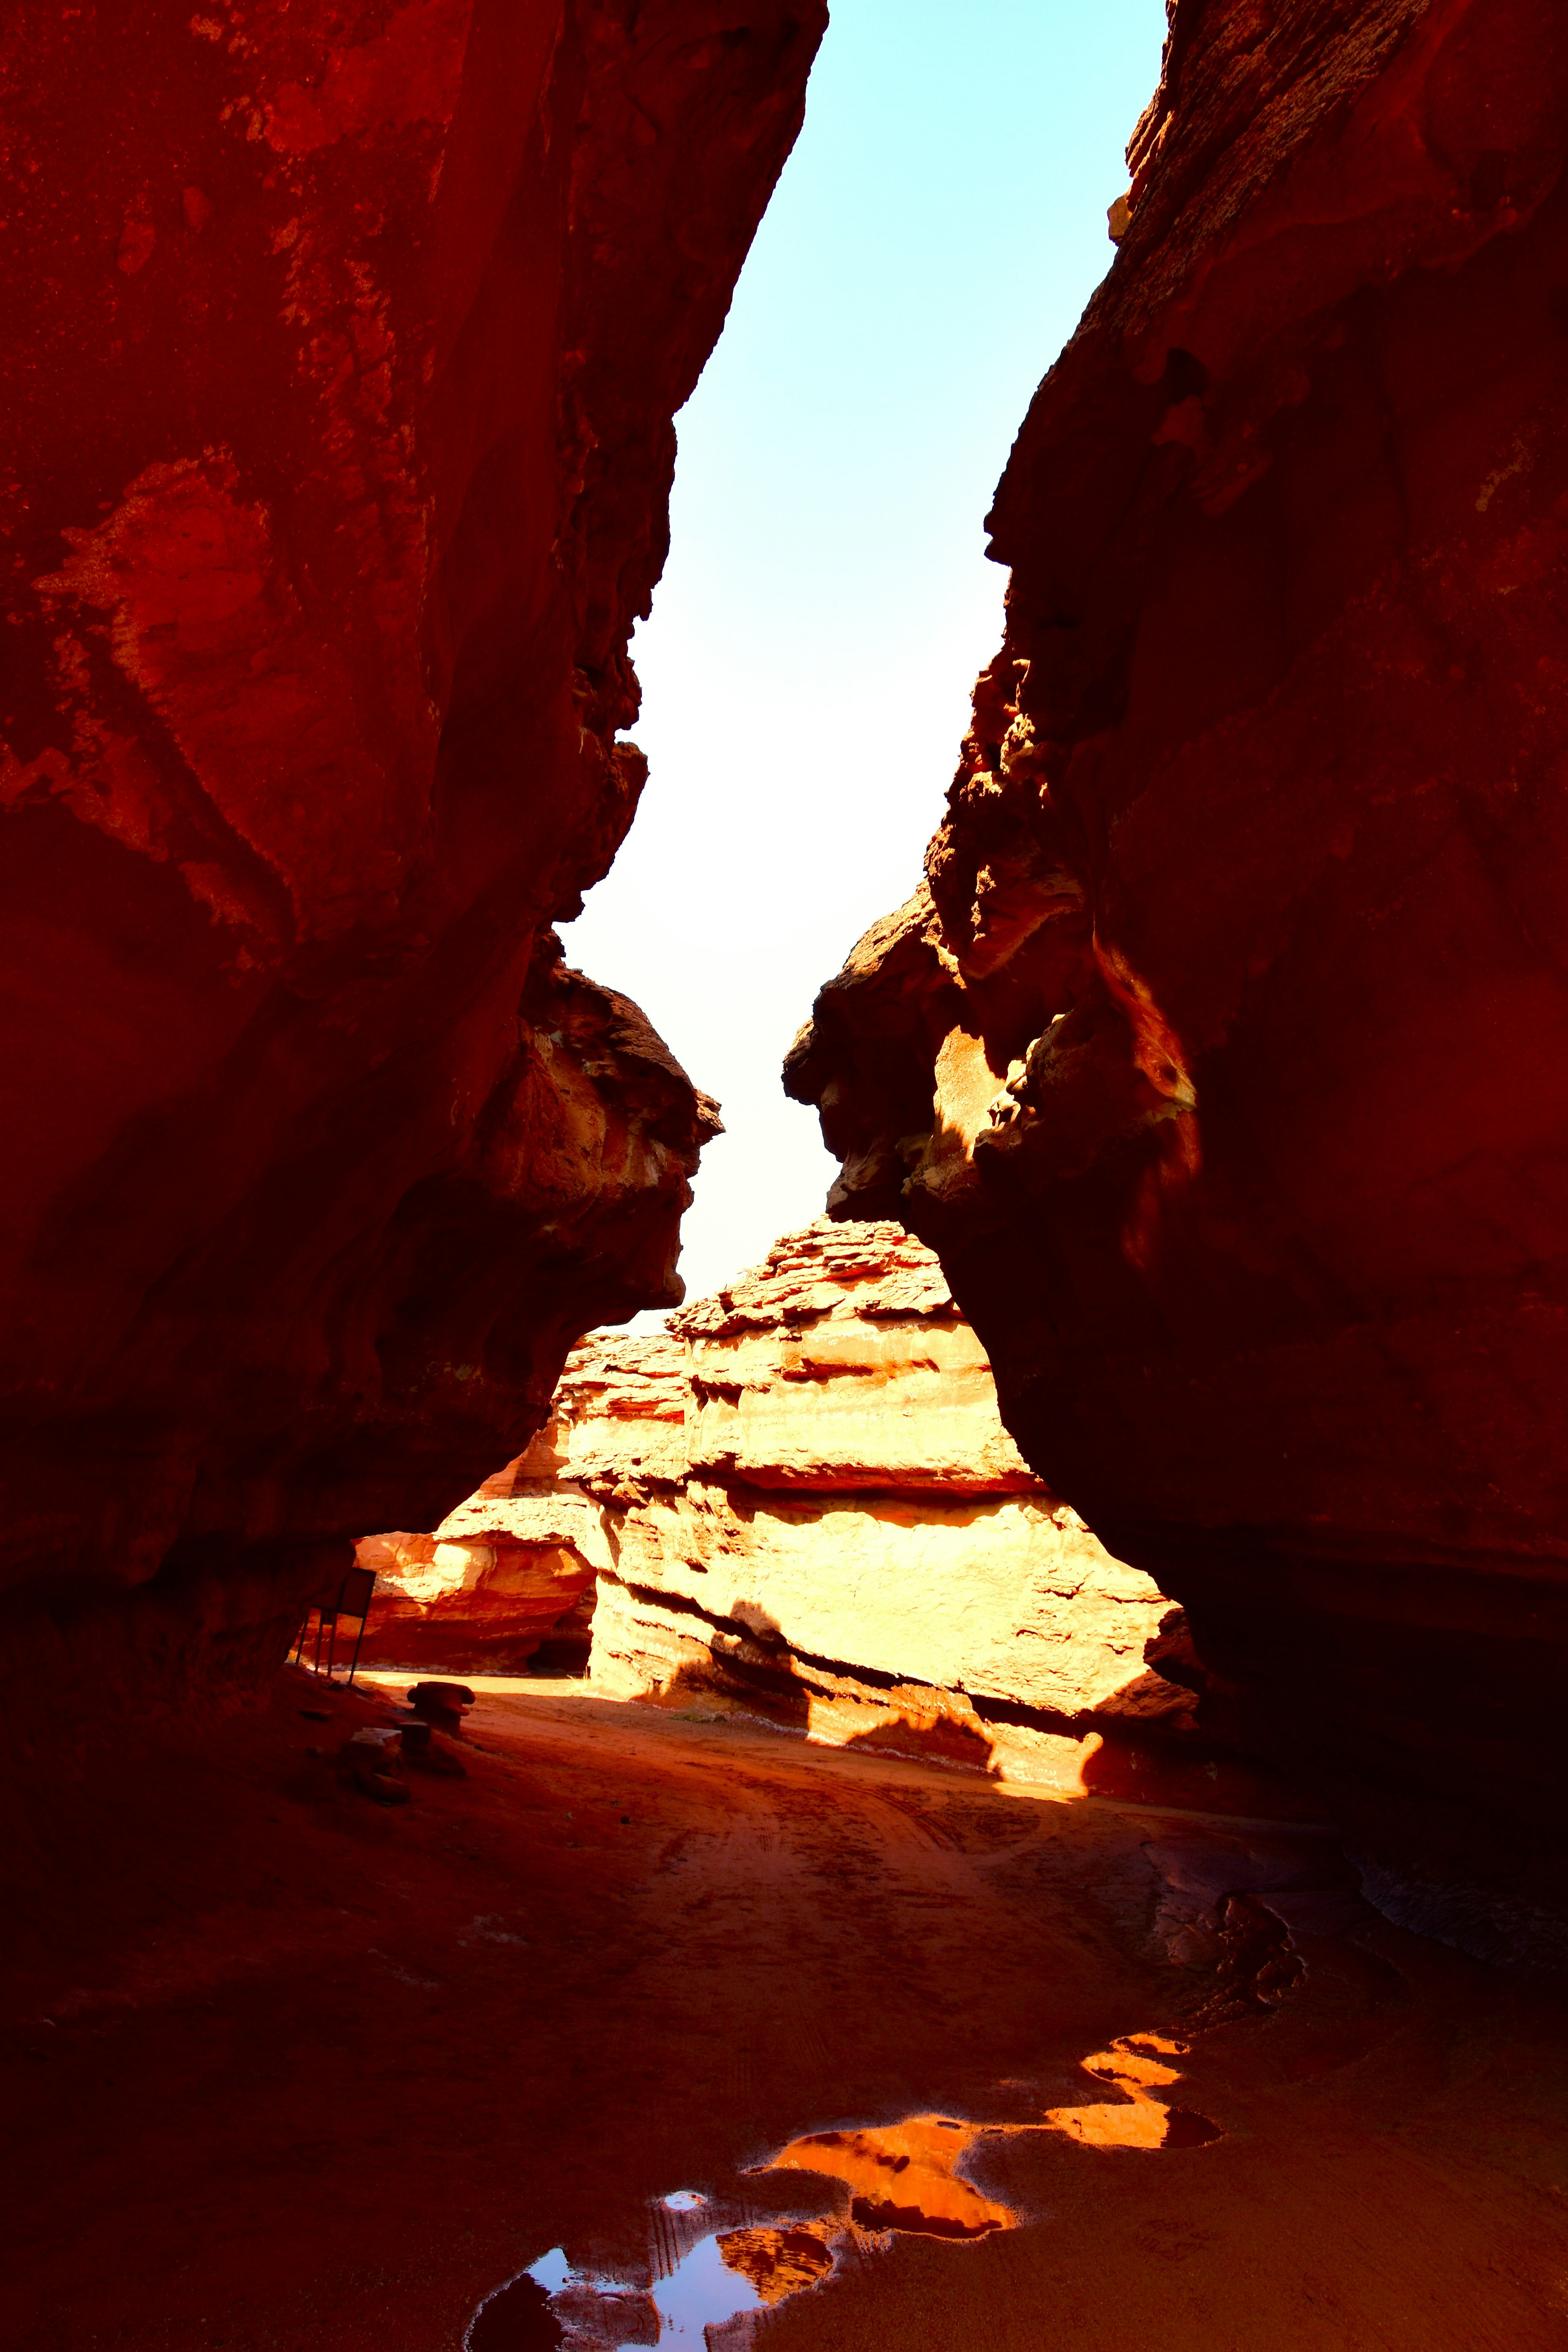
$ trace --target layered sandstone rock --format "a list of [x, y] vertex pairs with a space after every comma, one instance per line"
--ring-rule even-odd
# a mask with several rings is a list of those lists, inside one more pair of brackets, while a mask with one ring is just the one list
[[822, 0], [363, 0], [68, 11], [27, 4], [3, 28], [7, 422], [0, 767], [6, 1159], [0, 1192], [5, 1580], [77, 1680], [197, 1690], [275, 1655], [304, 1592], [366, 1525], [430, 1525], [539, 1423], [567, 1348], [584, 1328], [676, 1297], [677, 1223], [711, 1113], [631, 1004], [564, 968], [551, 929], [610, 864], [643, 785], [627, 637], [663, 562], [676, 410], [693, 388], [800, 113]]
[[375, 1571], [377, 1580], [361, 1654], [363, 1664], [504, 1673], [524, 1668], [547, 1646], [552, 1662], [581, 1668], [587, 1664], [597, 1573], [612, 1565], [600, 1507], [584, 1488], [569, 1480], [529, 1475], [534, 1458], [531, 1451], [489, 1479], [430, 1534], [402, 1531], [363, 1538], [356, 1547], [356, 1562]]
[[1499, 1813], [1562, 1768], [1553, 1725], [1568, 1658], [1568, 984], [1562, 949], [1568, 884], [1568, 24], [1532, 0], [1356, 0], [1340, 8], [1175, 0], [1161, 89], [1134, 135], [1114, 267], [1030, 409], [994, 501], [993, 554], [1012, 568], [1005, 646], [985, 674], [924, 884], [824, 989], [787, 1071], [842, 1161], [841, 1213], [902, 1216], [933, 1244], [995, 1368], [1003, 1414], [1026, 1457], [1112, 1546], [1187, 1604], [1200, 1654], [1240, 1689], [1253, 1738], [1380, 1798], [1368, 1836], [1438, 1860], [1460, 1816], [1479, 1867], [1497, 1859]]
[[601, 1571], [590, 1666], [594, 1687], [608, 1696], [692, 1704], [736, 1701], [835, 1743], [874, 1739], [1077, 1788], [1106, 1742], [1178, 1737], [1190, 1727], [1193, 1693], [1150, 1664], [1183, 1654], [1179, 1615], [1146, 1575], [1116, 1560], [1028, 1469], [1000, 1423], [989, 1366], [929, 1250], [891, 1223], [837, 1226], [826, 1219], [776, 1244], [761, 1268], [671, 1318], [664, 1335], [596, 1335], [573, 1354], [536, 1454], [604, 1504], [612, 1566]]

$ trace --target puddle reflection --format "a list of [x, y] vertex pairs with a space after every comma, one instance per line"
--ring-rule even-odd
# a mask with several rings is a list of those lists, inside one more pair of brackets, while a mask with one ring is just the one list
[[[466, 2352], [545, 2352], [552, 2347], [573, 2347], [574, 2352], [617, 2352], [620, 2347], [687, 2344], [711, 2352], [741, 2352], [750, 2340], [750, 2315], [824, 2275], [834, 2261], [825, 2243], [811, 2236], [819, 2264], [815, 2270], [789, 2258], [782, 2242], [805, 2231], [759, 2229], [716, 2230], [708, 2200], [692, 2192], [677, 2192], [677, 2200], [665, 2200], [665, 2212], [697, 2220], [694, 2229], [662, 2230], [657, 2208], [649, 2232], [648, 2257], [640, 2278], [569, 2260], [563, 2249], [554, 2250], [482, 2304], [465, 2336]], [[768, 2240], [781, 2242], [770, 2264]]]
[[989, 2200], [953, 2169], [979, 2137], [998, 2127], [927, 2116], [913, 2117], [893, 2126], [810, 2135], [792, 2142], [773, 2159], [771, 2169], [798, 2169], [842, 2180], [851, 2192], [850, 2218], [869, 2231], [901, 2231], [970, 2239], [1015, 2224], [1012, 2210]]
[[834, 2267], [837, 2227], [827, 2221], [816, 2221], [787, 2226], [752, 2226], [724, 2232], [715, 2240], [726, 2266], [746, 2277], [763, 2305], [770, 2305], [804, 2288], [819, 2284]]
[[1180, 2081], [1180, 2072], [1164, 2061], [1185, 2053], [1186, 2044], [1152, 2033], [1118, 2038], [1107, 2051], [1091, 2054], [1080, 2063], [1085, 2072], [1121, 2091], [1124, 2099], [1047, 2110], [1044, 2125], [1092, 2147], [1149, 2149], [1198, 2146], [1221, 2137], [1219, 2127], [1194, 2111], [1156, 2099], [1152, 2092]]
[[[758, 2317], [793, 2295], [816, 2288], [841, 2264], [910, 2233], [971, 2242], [1018, 2226], [1015, 2210], [985, 2196], [960, 2168], [978, 2140], [1052, 2133], [1095, 2149], [1146, 2151], [1194, 2147], [1223, 2137], [1210, 2120], [1160, 2095], [1179, 2081], [1186, 2044], [1156, 2033], [1121, 2037], [1080, 2063], [1109, 2096], [1047, 2110], [1037, 2122], [965, 2121], [923, 2114], [890, 2126], [829, 2130], [800, 2137], [737, 2183], [738, 2195], [728, 2201], [679, 2189], [651, 2206], [637, 2240], [592, 2260], [573, 2261], [558, 2248], [486, 2298], [464, 2335], [465, 2352], [618, 2352], [621, 2347], [688, 2344], [712, 2352], [746, 2352]], [[799, 2203], [778, 2210], [792, 2173], [838, 2187], [832, 2200], [803, 2186]], [[746, 2194], [772, 2198], [774, 2210], [760, 2213]]]

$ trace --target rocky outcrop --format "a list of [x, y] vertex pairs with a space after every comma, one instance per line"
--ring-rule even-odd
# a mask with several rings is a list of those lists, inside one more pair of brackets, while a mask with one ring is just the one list
[[3, 478], [7, 682], [0, 710], [7, 1160], [0, 1187], [6, 1512], [0, 1541], [14, 1656], [68, 1659], [73, 1683], [212, 1690], [276, 1656], [306, 1592], [367, 1525], [430, 1525], [540, 1423], [566, 1349], [584, 1328], [676, 1297], [677, 1224], [711, 1112], [631, 1004], [564, 968], [550, 927], [609, 866], [642, 789], [628, 636], [663, 562], [677, 411], [711, 349], [756, 222], [799, 122], [822, 0], [616, 0], [585, 10], [570, 0], [265, 0], [243, 12], [13, 10], [0, 37], [11, 126], [4, 162], [9, 453]]
[[1200, 1654], [1237, 1689], [1253, 1740], [1333, 1777], [1384, 1849], [1539, 1881], [1540, 1855], [1500, 1856], [1499, 1820], [1562, 1771], [1552, 1725], [1568, 1658], [1568, 1099], [1557, 1076], [1568, 1028], [1564, 530], [1568, 530], [1568, 26], [1530, 0], [1360, 0], [1341, 8], [1175, 0], [1161, 88], [1133, 138], [1113, 268], [1030, 409], [994, 500], [992, 553], [1011, 569], [1005, 646], [976, 686], [973, 725], [920, 891], [859, 944], [791, 1054], [787, 1086], [820, 1106], [845, 1215], [900, 1215], [932, 1244], [995, 1369], [1003, 1415], [1026, 1458], [1116, 1550], [1186, 1603]]
[[429, 1535], [402, 1531], [363, 1538], [356, 1548], [356, 1562], [375, 1571], [377, 1579], [361, 1654], [363, 1664], [507, 1673], [525, 1668], [545, 1650], [552, 1663], [582, 1670], [588, 1662], [597, 1573], [612, 1565], [601, 1507], [583, 1487], [567, 1479], [530, 1475], [536, 1465], [548, 1473], [548, 1461], [536, 1445], [487, 1481]]
[[1192, 1731], [1193, 1689], [1155, 1669], [1186, 1654], [1179, 1615], [1146, 1575], [1116, 1560], [1028, 1469], [1000, 1423], [988, 1362], [928, 1250], [894, 1223], [837, 1225], [826, 1219], [777, 1243], [761, 1268], [671, 1318], [664, 1335], [595, 1335], [570, 1358], [551, 1423], [532, 1454], [603, 1503], [612, 1565], [600, 1572], [590, 1669], [596, 1692], [688, 1706], [736, 1703], [835, 1744], [862, 1741], [946, 1756], [1010, 1776], [1071, 1787], [1138, 1769], [1149, 1744], [1177, 1750]]

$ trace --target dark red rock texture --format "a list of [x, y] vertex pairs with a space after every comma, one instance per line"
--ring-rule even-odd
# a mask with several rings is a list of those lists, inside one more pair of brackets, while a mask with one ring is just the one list
[[101, 1684], [134, 1621], [144, 1683], [196, 1685], [275, 1655], [301, 1595], [368, 1527], [431, 1524], [538, 1424], [567, 1349], [584, 1328], [675, 1297], [678, 1221], [711, 1113], [633, 1005], [564, 968], [551, 928], [606, 868], [636, 811], [645, 764], [618, 737], [638, 708], [626, 641], [663, 563], [677, 409], [694, 385], [800, 116], [822, 0], [258, 0], [65, 8], [17, 0], [0, 26], [5, 413], [0, 778], [5, 1169], [0, 1186], [2, 1568], [16, 1653]]
[[1365, 1834], [1431, 1868], [1540, 1881], [1540, 1857], [1500, 1854], [1521, 1790], [1563, 1790], [1557, 1721], [1568, 1654], [1568, 16], [1534, 0], [1176, 0], [1160, 90], [1134, 135], [1114, 267], [1029, 409], [989, 518], [995, 559], [1012, 567], [1004, 648], [976, 686], [973, 723], [920, 894], [860, 943], [794, 1050], [785, 1083], [821, 1108], [846, 1215], [901, 1217], [934, 1246], [994, 1366], [1004, 1415], [1030, 1461], [1113, 1549], [1186, 1603], [1199, 1648], [1256, 1740], [1376, 1800]]

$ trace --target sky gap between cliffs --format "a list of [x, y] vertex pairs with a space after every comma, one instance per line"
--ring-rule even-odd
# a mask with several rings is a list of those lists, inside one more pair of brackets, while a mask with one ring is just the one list
[[565, 939], [570, 960], [636, 997], [699, 1084], [721, 1099], [728, 1133], [706, 1156], [685, 1224], [681, 1275], [696, 1297], [763, 1256], [776, 1235], [816, 1215], [834, 1171], [812, 1116], [781, 1096], [777, 1067], [819, 984], [865, 927], [905, 896], [938, 814], [967, 721], [970, 685], [1000, 640], [1005, 574], [985, 561], [983, 519], [1028, 398], [1111, 259], [1105, 214], [1126, 183], [1122, 148], [1157, 79], [1165, 20], [1162, 0], [1105, 0], [1088, 12], [1064, 0], [838, 0], [810, 82], [805, 127], [763, 219], [718, 347], [680, 420], [668, 567], [634, 647], [646, 700], [635, 734], [652, 764], [639, 823]]

